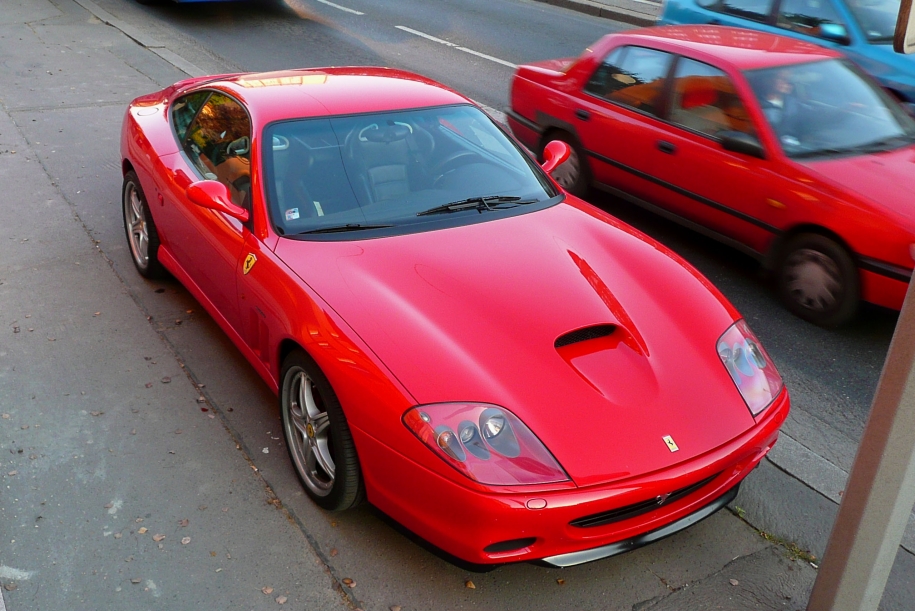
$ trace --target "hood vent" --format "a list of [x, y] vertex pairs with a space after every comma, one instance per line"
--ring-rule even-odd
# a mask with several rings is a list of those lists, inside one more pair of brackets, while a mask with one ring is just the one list
[[609, 336], [617, 329], [616, 325], [610, 324], [599, 324], [572, 331], [557, 338], [554, 343], [554, 347], [558, 349], [566, 346], [586, 341]]

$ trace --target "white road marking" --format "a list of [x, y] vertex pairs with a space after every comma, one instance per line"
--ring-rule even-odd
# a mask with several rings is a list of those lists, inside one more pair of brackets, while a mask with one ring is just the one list
[[329, 1], [330, 0], [316, 0], [319, 2], [337, 9], [343, 11], [357, 15], [364, 15], [364, 13], [359, 11], [342, 6]]
[[397, 25], [396, 28], [409, 33], [426, 39], [479, 57], [508, 67], [514, 69], [518, 67], [516, 64], [476, 51], [436, 37], [414, 29], [404, 26]]
[[35, 572], [26, 571], [3, 565], [0, 565], [0, 579], [18, 581], [28, 580]]

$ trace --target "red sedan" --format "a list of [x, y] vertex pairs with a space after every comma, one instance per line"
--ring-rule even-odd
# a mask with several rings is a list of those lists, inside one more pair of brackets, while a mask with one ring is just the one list
[[706, 279], [668, 249], [560, 189], [547, 174], [570, 153], [563, 143], [550, 144], [543, 169], [470, 100], [420, 76], [388, 69], [341, 68], [196, 78], [137, 99], [128, 108], [122, 129], [123, 207], [127, 238], [136, 268], [147, 278], [169, 271], [198, 299], [276, 394], [292, 462], [310, 498], [327, 510], [344, 510], [366, 499], [414, 532], [462, 561], [485, 565], [534, 559], [559, 567], [605, 557], [669, 535], [711, 514], [733, 498], [739, 484], [771, 448], [789, 409], [788, 395], [774, 365], [739, 314]]
[[760, 259], [774, 274], [781, 299], [794, 314], [825, 327], [849, 322], [862, 300], [899, 310], [913, 269], [915, 171], [915, 122], [896, 101], [838, 53], [791, 38], [719, 26], [674, 26], [639, 30], [604, 37], [576, 59], [546, 61], [519, 67], [512, 82], [509, 124], [515, 135], [531, 149], [540, 151], [546, 142], [561, 138], [573, 147], [572, 158], [553, 175], [565, 188], [581, 197], [592, 184], [718, 239]]

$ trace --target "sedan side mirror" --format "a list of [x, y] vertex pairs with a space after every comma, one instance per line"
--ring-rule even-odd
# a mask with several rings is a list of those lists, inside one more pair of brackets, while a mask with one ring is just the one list
[[821, 38], [828, 41], [834, 42], [841, 45], [849, 45], [851, 41], [847, 31], [844, 25], [832, 23], [824, 23], [819, 25], [819, 33]]
[[553, 140], [546, 145], [543, 152], [544, 161], [542, 165], [543, 170], [549, 174], [557, 167], [566, 161], [569, 157], [571, 153], [571, 148], [567, 143], [559, 140]]
[[229, 191], [225, 184], [214, 180], [204, 180], [193, 183], [187, 188], [186, 193], [191, 202], [201, 207], [221, 212], [244, 223], [249, 220], [249, 214], [247, 210], [234, 204], [231, 200]]
[[730, 151], [743, 154], [763, 159], [765, 159], [765, 152], [761, 144], [757, 138], [747, 133], [736, 131], [722, 131], [717, 134], [723, 149]]

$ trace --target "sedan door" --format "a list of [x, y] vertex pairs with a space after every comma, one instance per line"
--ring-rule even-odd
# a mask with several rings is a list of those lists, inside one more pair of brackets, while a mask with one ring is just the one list
[[651, 152], [653, 172], [658, 185], [654, 199], [674, 214], [736, 241], [754, 252], [765, 252], [785, 220], [781, 217], [784, 207], [771, 195], [782, 180], [778, 174], [776, 162], [751, 155], [725, 150], [721, 142], [721, 137], [738, 135], [758, 143], [758, 131], [731, 78], [723, 71], [708, 64], [680, 57], [674, 70], [667, 122], [648, 127], [654, 145]]

